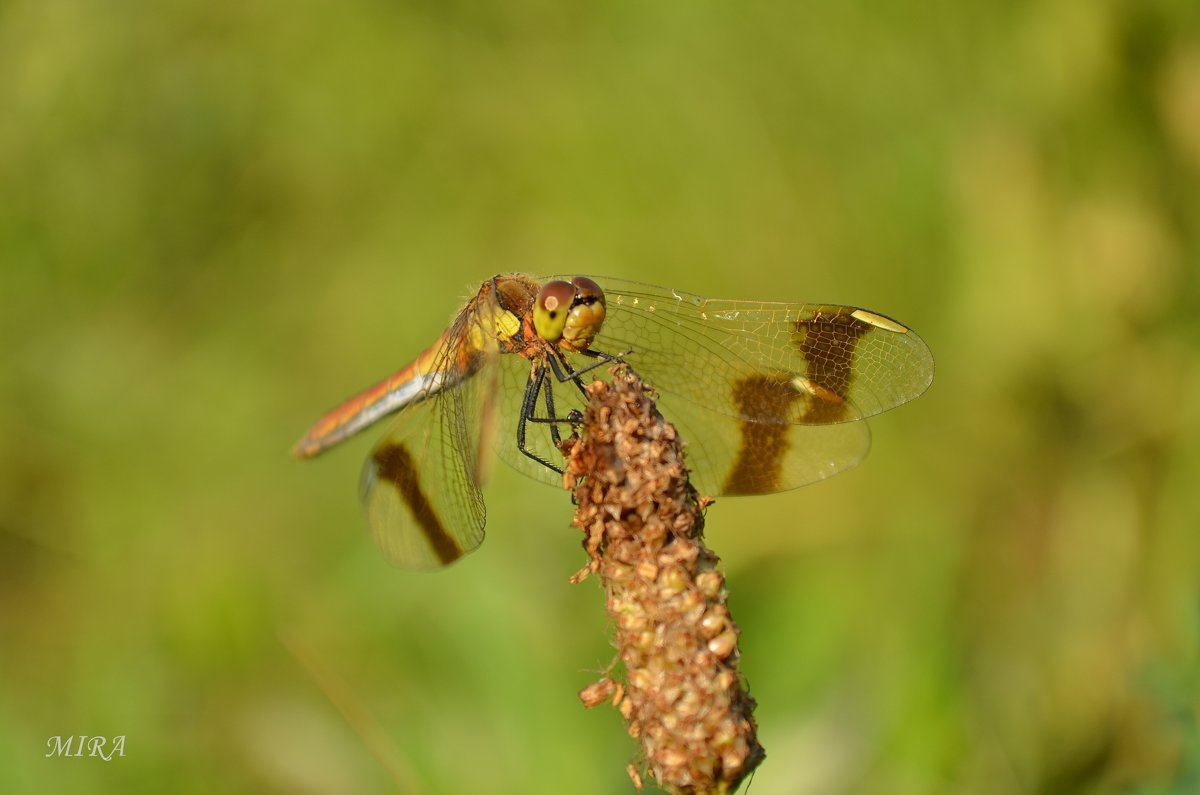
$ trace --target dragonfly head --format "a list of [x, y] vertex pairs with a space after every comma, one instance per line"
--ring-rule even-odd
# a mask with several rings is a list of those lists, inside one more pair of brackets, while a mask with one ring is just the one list
[[603, 291], [597, 283], [585, 277], [576, 277], [570, 282], [553, 280], [543, 285], [537, 296], [534, 306], [534, 327], [539, 336], [546, 341], [558, 344], [571, 351], [583, 351], [588, 349], [603, 323], [605, 316], [605, 299]]

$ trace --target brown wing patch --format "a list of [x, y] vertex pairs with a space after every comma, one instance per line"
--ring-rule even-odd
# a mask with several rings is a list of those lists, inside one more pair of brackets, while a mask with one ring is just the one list
[[756, 418], [740, 422], [741, 442], [735, 463], [722, 488], [722, 493], [730, 495], [767, 493], [780, 490], [782, 465], [790, 444], [788, 439], [792, 418], [792, 404], [802, 396], [790, 381], [767, 375], [750, 376], [736, 383], [733, 389], [733, 399], [743, 416]]
[[419, 476], [411, 455], [403, 445], [380, 445], [373, 454], [376, 477], [393, 485], [408, 508], [414, 521], [421, 530], [437, 558], [444, 566], [462, 557], [463, 551], [446, 529], [421, 487]]
[[796, 321], [793, 342], [804, 358], [806, 365], [806, 377], [798, 380], [797, 385], [812, 396], [808, 409], [799, 421], [806, 424], [826, 424], [852, 419], [848, 414], [847, 398], [853, 385], [854, 369], [854, 356], [858, 340], [874, 327], [848, 313], [817, 310], [810, 316]]
[[853, 385], [855, 352], [858, 341], [873, 326], [846, 313], [819, 310], [795, 322], [793, 343], [803, 357], [806, 366], [804, 375], [766, 374], [751, 376], [738, 381], [733, 388], [733, 403], [739, 415], [745, 418], [740, 424], [740, 444], [736, 460], [721, 491], [726, 494], [754, 494], [778, 491], [783, 487], [782, 469], [791, 444], [790, 437], [793, 424], [826, 425], [857, 418], [846, 399]]

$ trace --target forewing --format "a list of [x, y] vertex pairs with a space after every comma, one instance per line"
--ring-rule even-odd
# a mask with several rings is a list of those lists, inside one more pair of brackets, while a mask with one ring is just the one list
[[[491, 400], [495, 393], [495, 353], [476, 352], [469, 376], [402, 411], [364, 464], [362, 479], [362, 498], [368, 525], [377, 544], [390, 561], [405, 568], [428, 569], [447, 565], [478, 547], [483, 540], [486, 513], [481, 488], [485, 475], [484, 449], [492, 424]], [[452, 335], [434, 367], [462, 367], [456, 352], [457, 337]]]
[[681, 292], [615, 279], [597, 279], [607, 294], [607, 317], [592, 349], [622, 355], [647, 383], [659, 391], [663, 415], [677, 424], [689, 450], [688, 459], [699, 489], [709, 494], [753, 494], [785, 490], [819, 480], [858, 464], [870, 448], [870, 435], [866, 423], [856, 422], [920, 396], [932, 380], [934, 362], [926, 345], [915, 332], [888, 317], [854, 307], [712, 300]]
[[748, 420], [781, 421], [771, 412], [760, 414], [755, 400], [738, 400], [738, 385], [761, 381], [765, 377], [798, 393], [789, 403], [787, 422], [815, 425], [857, 420], [894, 408], [922, 394], [933, 378], [933, 359], [926, 345], [915, 332], [886, 316], [849, 306], [750, 302], [705, 299], [694, 295], [620, 280], [598, 279], [606, 293], [608, 316], [593, 348], [610, 353], [630, 352], [626, 358], [648, 382], [664, 393], [702, 404], [713, 411]]

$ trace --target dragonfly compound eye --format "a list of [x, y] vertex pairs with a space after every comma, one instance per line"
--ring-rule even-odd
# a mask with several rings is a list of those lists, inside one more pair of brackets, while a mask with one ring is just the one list
[[538, 294], [534, 306], [534, 327], [540, 337], [549, 342], [557, 342], [562, 338], [567, 319], [575, 297], [575, 287], [566, 281], [551, 281], [543, 285]]
[[574, 295], [572, 305], [562, 333], [562, 345], [572, 351], [583, 351], [588, 349], [601, 327], [605, 318], [606, 310], [605, 296], [601, 287], [593, 280], [581, 276], [573, 279]]

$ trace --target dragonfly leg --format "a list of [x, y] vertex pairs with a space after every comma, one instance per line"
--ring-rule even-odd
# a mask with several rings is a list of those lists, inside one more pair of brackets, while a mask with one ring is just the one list
[[608, 363], [621, 361], [620, 357], [596, 351], [586, 350], [580, 353], [598, 360], [580, 369], [573, 369], [560, 351], [555, 351], [556, 358], [549, 358], [548, 360], [556, 378], [561, 384], [569, 380], [573, 382], [585, 399], [591, 399], [580, 377], [589, 372]]
[[549, 380], [545, 380], [543, 387], [546, 409], [546, 417], [549, 421], [549, 429], [552, 440], [556, 448], [561, 447], [561, 437], [559, 431], [559, 424], [554, 406], [553, 393], [553, 388]]
[[[523, 455], [560, 474], [563, 470], [528, 448], [526, 440], [529, 423], [548, 424], [552, 441], [556, 448], [561, 444], [562, 438], [558, 426], [562, 424], [577, 426], [583, 420], [580, 411], [573, 410], [565, 417], [558, 417], [555, 409], [552, 383], [547, 377], [547, 362], [557, 382], [564, 383], [571, 380], [586, 400], [590, 398], [580, 376], [606, 364], [622, 361], [621, 357], [601, 352], [588, 350], [581, 353], [597, 360], [581, 369], [573, 369], [560, 351], [545, 358], [534, 367], [526, 383], [517, 430], [517, 446]], [[546, 416], [540, 417], [536, 415], [537, 403], [544, 393]]]
[[[562, 474], [564, 469], [548, 461], [527, 447], [526, 440], [527, 422], [551, 423], [551, 437], [557, 447], [561, 440], [556, 424], [572, 420], [555, 418], [550, 384], [546, 378], [546, 369], [543, 361], [531, 374], [526, 385], [517, 427], [517, 447], [522, 454], [557, 473]], [[546, 393], [546, 402], [549, 416], [544, 418], [535, 416], [538, 399], [544, 389]]]
[[544, 387], [547, 416], [543, 417], [530, 416], [528, 421], [532, 422], [549, 424], [551, 436], [556, 448], [561, 445], [561, 437], [558, 425], [568, 424], [574, 429], [581, 425], [584, 420], [582, 412], [577, 409], [572, 409], [568, 411], [565, 417], [559, 417], [554, 406], [553, 389], [549, 379], [545, 379]]
[[599, 351], [588, 350], [582, 351], [583, 355], [596, 358], [598, 361], [578, 372], [586, 372], [604, 364], [613, 363], [617, 363], [621, 364], [633, 375], [639, 380], [643, 380], [637, 370], [624, 358], [635, 351], [630, 349], [614, 355]]
[[640, 378], [634, 369], [624, 360], [625, 356], [632, 352], [631, 350], [615, 355], [589, 349], [579, 352], [584, 355], [597, 360], [584, 367], [577, 369], [572, 368], [561, 352], [556, 351], [558, 359], [550, 358], [549, 362], [556, 378], [560, 382], [572, 381], [581, 392], [585, 398], [591, 399], [580, 377], [589, 372], [610, 363], [623, 363], [636, 377]]

